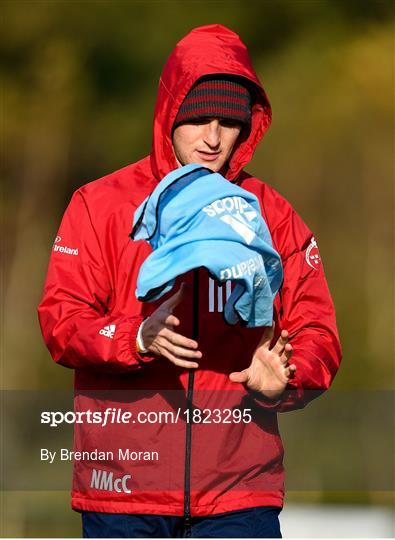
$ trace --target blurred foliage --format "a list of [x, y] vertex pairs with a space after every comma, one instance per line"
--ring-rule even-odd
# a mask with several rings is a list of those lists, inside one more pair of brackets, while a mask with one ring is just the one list
[[[42, 342], [36, 315], [52, 241], [71, 193], [79, 186], [134, 161], [150, 151], [153, 110], [160, 71], [176, 42], [195, 26], [220, 22], [238, 32], [249, 48], [256, 69], [268, 93], [273, 109], [273, 125], [258, 149], [248, 170], [273, 185], [292, 202], [317, 237], [337, 311], [344, 353], [343, 364], [333, 385], [340, 390], [363, 389], [394, 389], [393, 345], [393, 246], [394, 242], [393, 203], [393, 36], [394, 2], [382, 0], [321, 0], [147, 1], [2, 1], [0, 36], [2, 81], [1, 142], [4, 186], [1, 207], [3, 214], [3, 337], [2, 386], [15, 389], [71, 388], [72, 372], [53, 364]], [[302, 412], [284, 421], [292, 450], [292, 430], [317, 426], [321, 419]], [[18, 515], [21, 525], [16, 534], [45, 534], [28, 524]], [[62, 499], [63, 535], [73, 534], [65, 524], [70, 517]], [[355, 501], [378, 502], [367, 493], [349, 496]], [[38, 500], [22, 507], [40, 521], [32, 507], [39, 506]], [[316, 500], [327, 500], [322, 492]]]

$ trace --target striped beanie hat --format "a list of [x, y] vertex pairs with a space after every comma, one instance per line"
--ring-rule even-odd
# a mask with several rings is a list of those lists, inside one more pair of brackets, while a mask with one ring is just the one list
[[216, 78], [214, 79], [207, 79], [198, 81], [189, 92], [182, 103], [175, 120], [173, 130], [179, 125], [188, 121], [204, 117], [216, 117], [234, 120], [243, 124], [249, 124], [251, 119], [251, 96], [249, 91], [246, 86], [237, 80]]

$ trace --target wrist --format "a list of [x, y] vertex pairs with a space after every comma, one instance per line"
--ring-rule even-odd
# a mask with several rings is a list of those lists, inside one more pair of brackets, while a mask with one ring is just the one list
[[271, 410], [269, 409], [274, 409], [280, 405], [282, 401], [281, 396], [282, 395], [280, 395], [276, 397], [269, 397], [265, 394], [263, 392], [259, 391], [250, 390], [250, 394], [253, 399], [258, 405], [262, 406], [266, 409]]
[[142, 332], [145, 322], [149, 319], [147, 318], [141, 323], [137, 333], [136, 340], [136, 348], [139, 354], [144, 354], [148, 353], [148, 349], [145, 346], [142, 334]]

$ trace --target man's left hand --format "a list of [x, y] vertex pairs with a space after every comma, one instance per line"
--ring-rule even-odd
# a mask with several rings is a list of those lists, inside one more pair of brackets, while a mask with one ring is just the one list
[[231, 381], [244, 384], [249, 389], [261, 393], [266, 397], [270, 399], [275, 399], [279, 398], [285, 389], [288, 382], [294, 375], [297, 367], [293, 364], [289, 364], [293, 351], [292, 346], [288, 341], [288, 331], [282, 330], [280, 337], [272, 348], [270, 346], [273, 336], [274, 331], [273, 327], [266, 327], [264, 333], [260, 342], [254, 353], [252, 361], [248, 368], [240, 372], [234, 372], [229, 375]]

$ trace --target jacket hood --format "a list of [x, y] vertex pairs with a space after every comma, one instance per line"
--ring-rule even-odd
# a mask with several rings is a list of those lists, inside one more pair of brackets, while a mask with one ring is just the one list
[[235, 180], [244, 166], [250, 161], [257, 145], [271, 123], [271, 108], [265, 92], [252, 66], [247, 48], [236, 33], [222, 25], [214, 24], [196, 28], [179, 41], [165, 64], [160, 80], [154, 115], [153, 134], [153, 142], [151, 154], [151, 169], [158, 182], [171, 171], [178, 168], [172, 145], [172, 127], [178, 111], [186, 95], [197, 80], [208, 75], [233, 75], [247, 79], [252, 97], [252, 111], [251, 128], [248, 133], [239, 137], [231, 156], [225, 176], [230, 180]]

